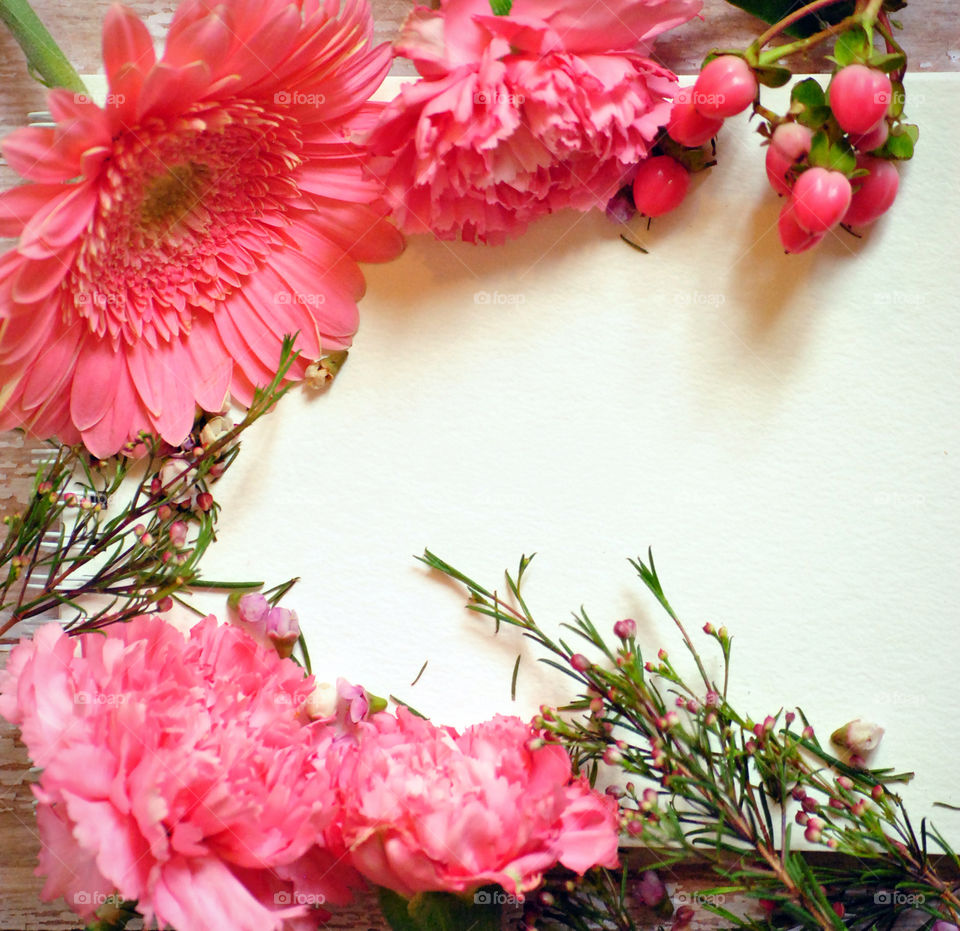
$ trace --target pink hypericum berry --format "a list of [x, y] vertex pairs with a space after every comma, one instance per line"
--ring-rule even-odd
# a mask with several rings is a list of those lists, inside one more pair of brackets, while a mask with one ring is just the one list
[[729, 117], [744, 111], [757, 96], [758, 85], [752, 70], [745, 60], [737, 56], [726, 55], [715, 58], [703, 68], [694, 86], [694, 105], [701, 115], [712, 119]]
[[860, 185], [853, 194], [849, 207], [843, 218], [844, 223], [852, 225], [865, 225], [874, 221], [890, 208], [897, 195], [899, 183], [899, 173], [891, 162], [882, 159], [862, 157], [858, 160], [858, 167], [868, 170], [870, 174], [854, 181]]
[[869, 152], [877, 150], [886, 143], [889, 135], [889, 126], [884, 118], [872, 130], [865, 134], [861, 135], [850, 135], [850, 143], [862, 152]]
[[805, 171], [797, 180], [792, 192], [791, 202], [796, 220], [801, 227], [814, 234], [824, 233], [840, 223], [851, 203], [852, 191], [850, 183], [843, 173], [826, 169], [818, 166]]
[[778, 220], [778, 231], [782, 245], [788, 254], [797, 254], [805, 251], [815, 246], [823, 239], [825, 234], [812, 234], [799, 225], [794, 214], [792, 199], [783, 205]]
[[647, 159], [640, 164], [633, 185], [634, 200], [638, 211], [649, 217], [658, 217], [673, 210], [682, 203], [689, 187], [689, 173], [679, 162], [668, 156], [656, 156]]
[[766, 169], [769, 182], [778, 194], [789, 195], [793, 185], [793, 179], [788, 173], [792, 167], [809, 153], [813, 134], [810, 129], [798, 123], [782, 123], [774, 132], [766, 153]]
[[695, 148], [703, 145], [717, 134], [724, 124], [722, 119], [703, 116], [694, 105], [694, 86], [679, 89], [675, 97], [666, 129], [669, 136], [683, 146]]
[[838, 123], [845, 132], [859, 135], [870, 132], [885, 116], [892, 97], [892, 87], [889, 77], [881, 71], [859, 64], [852, 64], [835, 73], [829, 89], [829, 99], [831, 108]]

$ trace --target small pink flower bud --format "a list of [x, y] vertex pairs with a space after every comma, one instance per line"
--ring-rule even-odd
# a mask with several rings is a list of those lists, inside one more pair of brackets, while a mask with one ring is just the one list
[[266, 616], [270, 609], [270, 605], [266, 598], [260, 593], [249, 593], [243, 595], [236, 604], [240, 619], [246, 623], [254, 625], [259, 624]]
[[146, 532], [146, 528], [144, 524], [141, 523], [134, 526], [133, 533], [138, 537], [143, 536]]
[[655, 789], [649, 787], [643, 790], [642, 797], [643, 801], [652, 807], [657, 804], [658, 794]]
[[212, 494], [208, 492], [201, 492], [197, 497], [196, 502], [198, 509], [204, 512], [208, 511], [212, 508], [214, 501]]
[[174, 602], [172, 597], [168, 595], [157, 601], [157, 610], [160, 612], [168, 612], [173, 608]]
[[620, 786], [610, 785], [605, 790], [605, 794], [617, 800], [621, 799], [625, 796], [625, 792]]
[[806, 826], [809, 820], [810, 816], [805, 812], [801, 810], [796, 813], [795, 818], [796, 823], [802, 826]]
[[820, 807], [816, 799], [811, 796], [807, 796], [803, 798], [801, 803], [803, 810], [810, 812], [815, 811]]
[[757, 749], [757, 745], [755, 741], [751, 739], [746, 742], [745, 747], [745, 752], [749, 755], [754, 755]]
[[695, 916], [695, 911], [691, 906], [683, 905], [675, 911], [673, 918], [672, 928], [678, 930], [688, 926]]
[[645, 870], [642, 875], [636, 887], [637, 895], [642, 902], [649, 907], [654, 907], [660, 904], [666, 898], [666, 887], [654, 870]]
[[853, 781], [849, 777], [845, 775], [840, 775], [836, 780], [837, 784], [844, 789], [849, 790], [853, 789]]
[[835, 809], [843, 809], [846, 807], [846, 803], [842, 799], [836, 798], [831, 798], [829, 801], [829, 806]]
[[285, 658], [290, 656], [300, 636], [300, 629], [296, 612], [280, 607], [271, 608], [264, 621], [266, 635], [276, 648], [280, 656]]
[[636, 622], [632, 619], [624, 619], [615, 623], [613, 629], [616, 636], [620, 639], [625, 641], [635, 637], [637, 630]]
[[718, 718], [716, 712], [710, 711], [704, 718], [704, 724], [708, 727], [712, 727], [716, 722]]
[[603, 761], [608, 765], [614, 766], [618, 764], [622, 761], [623, 757], [619, 750], [614, 747], [607, 747], [603, 755]]
[[174, 521], [169, 528], [169, 536], [171, 543], [178, 548], [185, 546], [187, 536], [188, 526], [184, 521]]
[[631, 821], [627, 826], [627, 833], [633, 837], [637, 837], [641, 835], [643, 831], [643, 823], [639, 821]]
[[644, 663], [644, 669], [649, 673], [654, 673], [656, 670], [652, 662], [648, 661]]
[[809, 842], [814, 843], [819, 842], [822, 836], [821, 829], [813, 825], [813, 819], [811, 819], [806, 828], [804, 834], [805, 839]]
[[871, 797], [876, 801], [880, 800], [884, 795], [884, 788], [881, 784], [876, 784], [871, 790]]
[[587, 672], [593, 665], [585, 655], [579, 653], [575, 653], [570, 658], [570, 665], [576, 670], [580, 672]]
[[719, 694], [712, 690], [711, 690], [706, 693], [705, 702], [706, 707], [710, 708], [714, 708], [718, 706], [720, 702]]
[[812, 739], [814, 736], [814, 728], [808, 725], [803, 728], [802, 733], [802, 737], [806, 739]]
[[792, 711], [788, 711], [785, 715], [785, 722], [787, 726], [790, 726], [796, 718], [796, 714]]
[[806, 791], [802, 786], [798, 785], [791, 790], [791, 795], [794, 800], [798, 801], [802, 801], [806, 796]]
[[835, 731], [831, 736], [831, 742], [838, 746], [846, 749], [857, 756], [864, 757], [876, 749], [880, 742], [884, 733], [884, 729], [873, 723], [855, 719]]
[[661, 648], [658, 652], [658, 658], [662, 663], [668, 659], [668, 654], [665, 649]]
[[172, 516], [172, 509], [167, 505], [165, 504], [160, 506], [157, 510], [158, 518], [162, 521], [169, 519], [170, 516]]
[[713, 635], [717, 632], [713, 624], [708, 622], [703, 625], [703, 630], [705, 634], [709, 635]]

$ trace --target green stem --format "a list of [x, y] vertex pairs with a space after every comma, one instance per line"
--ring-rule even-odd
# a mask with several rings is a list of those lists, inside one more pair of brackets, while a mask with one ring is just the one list
[[77, 72], [64, 55], [27, 0], [0, 0], [0, 18], [6, 25], [23, 51], [26, 58], [29, 72], [35, 78], [48, 87], [61, 87], [81, 93], [86, 93], [87, 89]]
[[839, 2], [839, 0], [816, 0], [789, 15], [766, 31], [751, 45], [749, 50], [755, 57], [759, 66], [771, 65], [785, 58], [817, 45], [826, 39], [859, 25], [868, 30], [873, 26], [879, 14], [883, 0], [870, 0], [865, 10], [857, 12], [809, 37], [775, 47], [765, 52], [760, 51], [765, 44], [798, 19], [816, 10]]
[[796, 10], [778, 22], [770, 26], [753, 44], [758, 51], [774, 37], [808, 15], [826, 7], [836, 4], [842, 0], [812, 0], [814, 1]]

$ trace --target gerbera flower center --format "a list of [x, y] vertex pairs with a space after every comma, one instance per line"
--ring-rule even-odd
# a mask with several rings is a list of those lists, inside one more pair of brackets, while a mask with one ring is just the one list
[[120, 342], [167, 340], [189, 331], [196, 313], [211, 312], [235, 291], [275, 248], [289, 245], [283, 232], [300, 214], [300, 192], [292, 174], [301, 163], [301, 139], [294, 121], [249, 102], [239, 101], [232, 104], [198, 105], [173, 121], [151, 120], [115, 139], [114, 153], [99, 178], [100, 196], [90, 232], [63, 286], [66, 325], [81, 317], [93, 333]]
[[148, 185], [141, 210], [141, 224], [145, 232], [152, 230], [163, 233], [183, 219], [203, 198], [206, 181], [210, 173], [206, 165], [193, 162], [172, 167]]

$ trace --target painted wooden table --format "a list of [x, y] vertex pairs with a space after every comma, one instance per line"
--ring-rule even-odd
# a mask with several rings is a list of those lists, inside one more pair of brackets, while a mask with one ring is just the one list
[[[29, 784], [35, 776], [13, 728], [0, 721], [0, 931], [59, 931], [76, 927], [75, 917], [60, 903], [42, 904], [37, 897], [43, 882], [33, 875], [39, 843], [34, 820]], [[757, 20], [719, 0], [704, 0], [704, 22], [695, 21], [671, 33], [656, 49], [657, 58], [679, 74], [695, 73], [704, 55], [713, 47], [742, 47], [760, 30]], [[904, 24], [903, 42], [910, 56], [911, 67], [918, 71], [960, 71], [960, 11], [956, 0], [916, 0], [896, 17]], [[100, 71], [100, 24], [112, 0], [85, 0], [69, 4], [56, 0], [35, 0], [34, 6], [81, 74]], [[27, 76], [20, 51], [6, 33], [0, 35], [0, 136], [22, 124], [28, 111], [45, 108], [43, 89]], [[14, 433], [0, 434], [0, 514], [14, 512], [27, 496], [43, 445]], [[370, 900], [361, 899], [351, 909], [340, 912], [326, 927], [354, 931], [378, 931], [386, 927]], [[377, 39], [390, 41], [411, 6], [410, 0], [374, 0]], [[176, 5], [168, 0], [133, 0], [128, 4], [144, 17], [156, 36], [162, 35]], [[688, 892], [711, 884], [709, 878], [688, 869], [668, 878]], [[796, 69], [816, 72], [829, 69], [821, 56], [795, 61]], [[10, 171], [0, 165], [0, 188], [17, 182]]]

